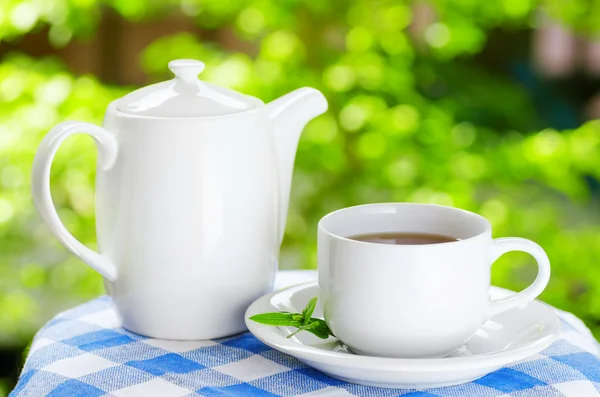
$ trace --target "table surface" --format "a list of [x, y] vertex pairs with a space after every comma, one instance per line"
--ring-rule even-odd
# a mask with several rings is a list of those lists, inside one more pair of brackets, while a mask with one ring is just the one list
[[[248, 333], [215, 340], [183, 342], [151, 339], [130, 332], [122, 328], [111, 301], [108, 297], [102, 297], [59, 314], [42, 328], [35, 337], [19, 381], [11, 396], [88, 396], [92, 397], [107, 396], [181, 397], [186, 396], [380, 396], [521, 396], [560, 396], [577, 397], [600, 396], [600, 361], [597, 342], [581, 321], [571, 314], [557, 310], [561, 323], [561, 337], [549, 348], [521, 363], [499, 370], [468, 384], [420, 391], [381, 389], [345, 383], [328, 377], [293, 358], [270, 348]], [[315, 271], [283, 271], [278, 274], [276, 284], [278, 288], [316, 279]]]

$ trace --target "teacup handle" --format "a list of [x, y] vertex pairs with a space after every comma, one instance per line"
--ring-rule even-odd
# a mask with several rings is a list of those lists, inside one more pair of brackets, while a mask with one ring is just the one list
[[98, 148], [98, 164], [102, 169], [107, 170], [113, 166], [117, 158], [118, 146], [115, 137], [104, 129], [89, 123], [72, 121], [68, 121], [55, 126], [43, 139], [35, 156], [32, 172], [32, 193], [36, 207], [51, 231], [65, 247], [98, 272], [109, 280], [114, 281], [117, 276], [117, 269], [109, 258], [86, 247], [70, 234], [61, 221], [57, 213], [52, 200], [50, 186], [50, 170], [53, 159], [61, 143], [72, 134], [85, 133], [93, 138]]
[[496, 315], [512, 308], [520, 306], [535, 299], [546, 287], [549, 281], [551, 272], [549, 259], [545, 251], [539, 245], [532, 241], [522, 238], [511, 237], [495, 239], [493, 245], [492, 264], [501, 256], [506, 253], [512, 251], [520, 251], [525, 252], [533, 256], [537, 263], [538, 267], [538, 272], [536, 278], [531, 285], [517, 294], [512, 296], [491, 301], [487, 311], [484, 316], [486, 320]]

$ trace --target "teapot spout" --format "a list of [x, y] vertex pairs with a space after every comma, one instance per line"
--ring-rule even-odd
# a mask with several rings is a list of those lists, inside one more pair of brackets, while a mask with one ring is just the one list
[[328, 104], [322, 93], [313, 88], [303, 87], [287, 94], [269, 103], [266, 107], [268, 116], [273, 122], [272, 136], [278, 165], [279, 183], [279, 236], [281, 242], [285, 228], [295, 155], [299, 138], [304, 127], [311, 120], [327, 110]]

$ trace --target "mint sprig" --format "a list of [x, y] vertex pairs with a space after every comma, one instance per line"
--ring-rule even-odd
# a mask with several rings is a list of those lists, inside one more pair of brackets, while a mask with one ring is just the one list
[[324, 320], [311, 317], [314, 311], [318, 297], [313, 297], [308, 303], [301, 313], [277, 312], [258, 314], [250, 317], [251, 320], [261, 324], [273, 326], [289, 326], [298, 328], [298, 329], [286, 337], [291, 338], [299, 332], [302, 331], [307, 331], [322, 339], [326, 339], [330, 336], [334, 336]]

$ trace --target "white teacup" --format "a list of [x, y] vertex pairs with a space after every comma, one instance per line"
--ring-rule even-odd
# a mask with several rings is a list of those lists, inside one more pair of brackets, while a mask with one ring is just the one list
[[[323, 306], [326, 321], [334, 334], [357, 354], [390, 357], [442, 357], [451, 353], [466, 342], [488, 318], [533, 300], [545, 289], [550, 277], [549, 259], [543, 249], [532, 241], [520, 238], [492, 239], [491, 224], [484, 218], [474, 213], [450, 207], [426, 204], [402, 203], [388, 203], [356, 206], [335, 211], [322, 218], [318, 227], [318, 253], [320, 302]], [[499, 257], [508, 251], [522, 251], [531, 254], [538, 263], [538, 274], [534, 282], [522, 292], [508, 298], [490, 301], [489, 294], [491, 264]], [[427, 233], [457, 237], [458, 241], [436, 244], [414, 245], [390, 245], [353, 240], [348, 237], [364, 234], [389, 232]]]

